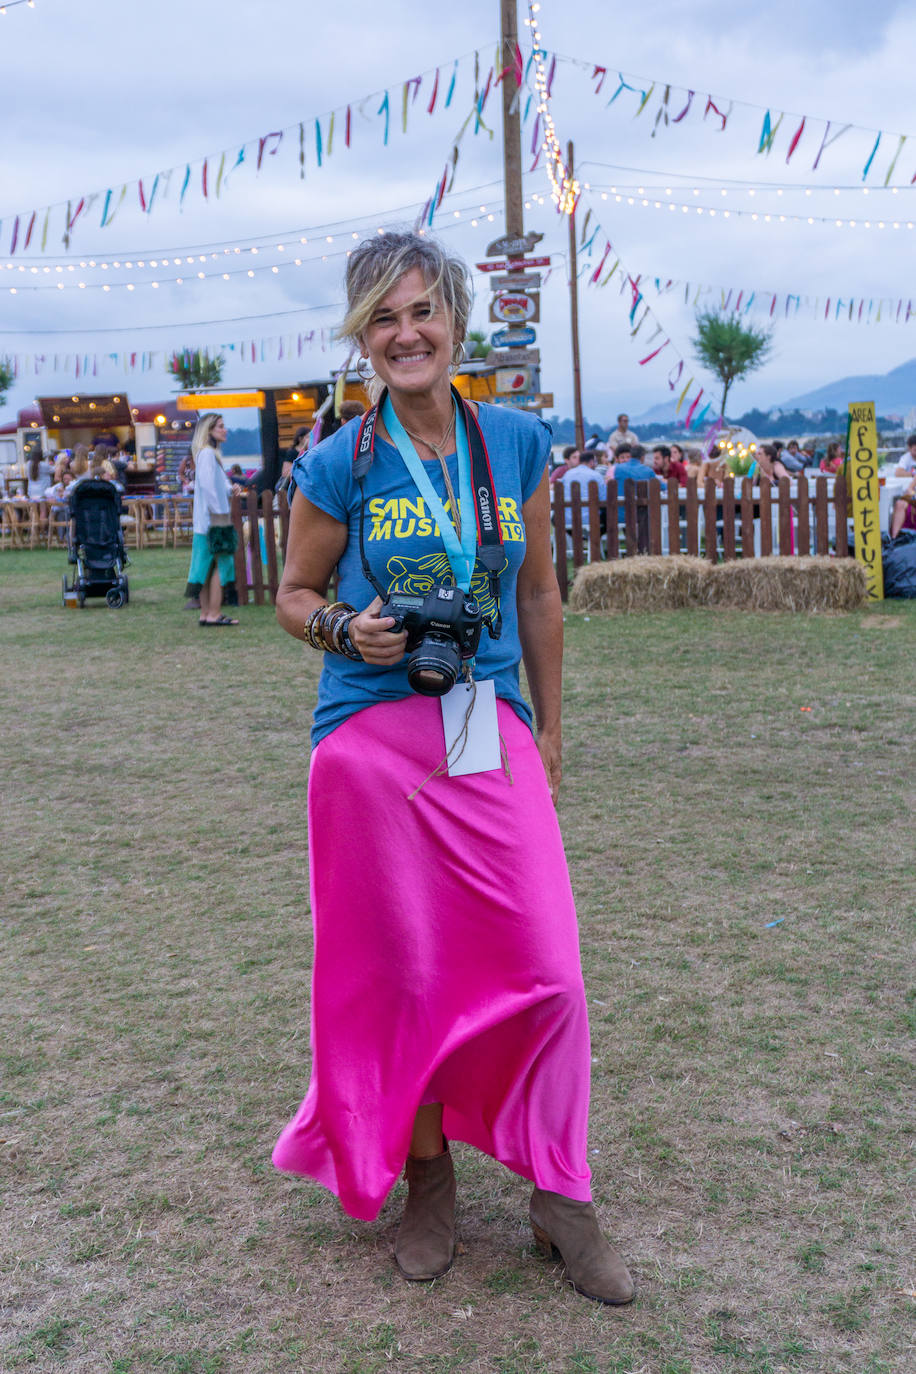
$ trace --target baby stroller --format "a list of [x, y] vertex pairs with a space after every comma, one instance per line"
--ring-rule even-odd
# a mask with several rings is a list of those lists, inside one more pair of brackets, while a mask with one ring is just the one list
[[116, 487], [109, 481], [86, 478], [77, 484], [69, 495], [70, 521], [68, 540], [68, 561], [77, 567], [71, 584], [65, 573], [62, 580], [62, 598], [65, 605], [69, 594], [74, 592], [81, 607], [87, 598], [104, 596], [109, 607], [119, 608], [129, 602], [128, 580], [122, 569], [131, 561], [126, 557], [120, 523], [121, 497]]

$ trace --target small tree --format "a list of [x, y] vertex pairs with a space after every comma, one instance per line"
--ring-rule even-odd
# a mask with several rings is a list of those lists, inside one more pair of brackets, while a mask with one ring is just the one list
[[218, 385], [221, 380], [225, 359], [221, 353], [212, 358], [206, 350], [185, 349], [171, 355], [166, 364], [167, 372], [178, 381], [180, 387], [185, 390]]
[[466, 334], [465, 347], [465, 355], [467, 359], [476, 358], [486, 358], [490, 348], [488, 337], [483, 330], [471, 330]]
[[12, 360], [8, 357], [0, 358], [0, 406], [5, 402], [7, 394], [12, 387], [15, 380], [15, 376], [12, 364]]
[[771, 352], [772, 338], [769, 331], [742, 324], [736, 315], [707, 311], [696, 315], [697, 336], [691, 342], [698, 361], [716, 375], [723, 387], [720, 415], [724, 420], [729, 389], [734, 381], [745, 377], [763, 365]]

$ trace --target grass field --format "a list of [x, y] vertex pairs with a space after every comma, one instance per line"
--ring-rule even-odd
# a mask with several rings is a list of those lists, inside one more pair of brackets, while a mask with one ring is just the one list
[[916, 659], [916, 604], [896, 603], [842, 617], [696, 612], [567, 620], [566, 767], [561, 816], [579, 908], [594, 1048], [591, 1154], [599, 1213], [636, 1274], [639, 1296], [631, 1309], [603, 1309], [576, 1296], [531, 1247], [525, 1182], [459, 1145], [459, 1257], [451, 1273], [432, 1287], [403, 1284], [390, 1257], [402, 1183], [375, 1224], [353, 1223], [319, 1187], [276, 1174], [268, 1155], [307, 1086], [310, 943], [306, 864], [307, 728], [319, 661], [276, 629], [271, 608], [241, 608], [241, 629], [202, 633], [182, 602], [187, 554], [154, 550], [135, 555], [129, 609], [60, 608], [61, 554], [0, 555], [0, 669], [3, 686], [3, 996], [0, 1005], [0, 1365], [4, 1370], [189, 1374], [381, 1371], [658, 1374], [913, 1374], [916, 1279], [913, 1202], [914, 878], [913, 664]]

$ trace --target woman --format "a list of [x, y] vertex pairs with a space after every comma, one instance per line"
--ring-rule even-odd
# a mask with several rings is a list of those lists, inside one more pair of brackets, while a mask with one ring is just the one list
[[843, 447], [839, 441], [832, 441], [827, 447], [825, 458], [820, 461], [820, 468], [822, 472], [835, 474], [841, 469], [845, 461], [845, 453]]
[[75, 448], [70, 465], [70, 469], [73, 479], [72, 487], [89, 477], [90, 461], [89, 449], [84, 444], [78, 444]]
[[676, 443], [670, 444], [669, 455], [668, 471], [665, 475], [666, 479], [672, 476], [680, 486], [686, 486], [688, 479], [688, 471], [683, 447]]
[[[470, 307], [467, 268], [426, 237], [395, 233], [376, 236], [353, 251], [347, 267], [348, 312], [342, 328], [375, 374], [370, 394], [384, 393], [378, 410], [341, 428], [294, 464], [289, 541], [276, 612], [284, 630], [326, 653], [313, 724], [308, 816], [315, 955], [312, 1009], [312, 1074], [308, 1095], [273, 1151], [278, 1168], [318, 1178], [356, 1218], [374, 1219], [405, 1162], [409, 1196], [394, 1250], [404, 1277], [428, 1281], [446, 1272], [454, 1256], [454, 1176], [447, 1137], [468, 1141], [536, 1184], [529, 1210], [536, 1238], [545, 1251], [560, 1250], [573, 1285], [599, 1302], [625, 1303], [634, 1295], [629, 1273], [601, 1234], [590, 1198], [586, 1137], [590, 1057], [575, 915], [554, 807], [560, 780], [562, 611], [549, 545], [548, 427], [536, 418], [493, 406], [466, 407], [450, 389], [450, 370], [461, 358]], [[411, 690], [405, 653], [407, 639], [377, 593], [439, 598], [452, 605], [455, 582], [475, 596], [499, 639], [482, 632], [474, 669], [476, 689], [456, 688], [470, 736], [489, 755], [480, 772], [462, 754], [462, 730], [449, 758], [462, 776], [446, 773], [443, 717], [453, 702]], [[518, 685], [518, 661], [523, 657], [534, 704], [537, 739]], [[336, 568], [342, 601], [329, 609], [325, 593]], [[499, 725], [484, 718], [488, 696]], [[503, 545], [494, 546], [498, 510]]]
[[222, 467], [220, 445], [226, 437], [227, 431], [222, 415], [207, 412], [198, 420], [190, 448], [195, 467], [192, 552], [185, 596], [192, 602], [198, 600], [200, 611], [199, 623], [201, 627], [218, 627], [237, 626], [240, 622], [221, 613], [223, 592], [234, 585], [234, 561], [232, 556], [235, 532], [230, 522], [229, 497], [234, 490]]
[[27, 494], [31, 500], [39, 500], [43, 498], [53, 479], [54, 465], [40, 454], [35, 454], [29, 463], [28, 468]]

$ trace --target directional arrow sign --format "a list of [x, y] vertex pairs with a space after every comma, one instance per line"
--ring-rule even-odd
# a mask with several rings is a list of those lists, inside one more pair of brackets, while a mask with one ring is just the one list
[[490, 338], [491, 343], [497, 348], [523, 346], [527, 344], [532, 344], [536, 341], [537, 335], [535, 330], [529, 327], [511, 328], [512, 327], [492, 332]]
[[549, 256], [530, 258], [509, 258], [508, 263], [509, 269], [522, 269], [544, 267], [550, 267], [551, 260]]
[[505, 271], [509, 263], [503, 258], [487, 261], [475, 263], [476, 268], [483, 272]]
[[500, 275], [489, 278], [490, 289], [500, 291], [525, 291], [538, 290], [541, 285], [541, 273], [521, 274], [517, 275]]
[[493, 241], [487, 246], [486, 253], [488, 257], [505, 254], [515, 256], [530, 252], [543, 237], [543, 233], [535, 232], [531, 232], [519, 237], [507, 236]]
[[540, 349], [507, 348], [488, 352], [485, 361], [488, 366], [505, 367], [513, 367], [536, 366], [540, 364]]

